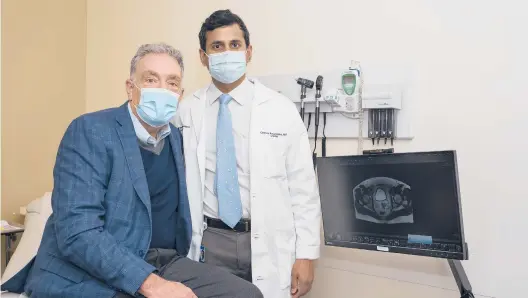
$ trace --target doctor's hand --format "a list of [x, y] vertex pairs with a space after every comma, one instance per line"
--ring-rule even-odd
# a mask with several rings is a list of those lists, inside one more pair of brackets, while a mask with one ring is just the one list
[[292, 271], [291, 284], [291, 294], [293, 298], [298, 298], [303, 296], [307, 294], [311, 289], [314, 278], [313, 260], [299, 259], [294, 262]]
[[166, 280], [162, 278], [155, 274], [150, 274], [140, 287], [139, 293], [143, 295], [148, 298], [198, 298], [193, 292], [192, 290], [181, 283]]

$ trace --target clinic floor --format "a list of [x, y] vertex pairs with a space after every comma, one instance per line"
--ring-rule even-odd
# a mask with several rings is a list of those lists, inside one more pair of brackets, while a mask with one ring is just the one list
[[[444, 289], [425, 285], [399, 281], [375, 276], [371, 276], [338, 269], [326, 268], [316, 268], [315, 281], [311, 292], [308, 298], [416, 298], [426, 297], [431, 298], [459, 298], [460, 296], [456, 291], [448, 289]], [[481, 296], [474, 296], [477, 298], [488, 298]]]

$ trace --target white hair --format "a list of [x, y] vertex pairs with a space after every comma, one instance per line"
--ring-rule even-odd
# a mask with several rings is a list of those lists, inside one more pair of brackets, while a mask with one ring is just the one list
[[183, 58], [181, 52], [173, 47], [167, 44], [163, 43], [158, 43], [154, 44], [144, 44], [139, 47], [134, 57], [132, 58], [130, 66], [130, 77], [135, 73], [138, 62], [145, 56], [149, 54], [167, 54], [175, 59], [178, 63], [181, 68], [182, 74], [184, 70]]

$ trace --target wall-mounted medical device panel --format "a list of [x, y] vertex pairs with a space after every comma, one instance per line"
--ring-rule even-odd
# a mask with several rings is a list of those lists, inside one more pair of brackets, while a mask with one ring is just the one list
[[[294, 102], [301, 111], [301, 96], [304, 109], [304, 121], [311, 139], [315, 136], [314, 122], [316, 105], [316, 95], [319, 91], [318, 105], [320, 113], [326, 113], [326, 125], [320, 121], [319, 126], [318, 137], [322, 137], [323, 131], [327, 138], [357, 138], [359, 131], [359, 111], [360, 107], [359, 88], [362, 87], [361, 106], [363, 110], [363, 122], [362, 129], [364, 138], [371, 138], [372, 134], [369, 131], [369, 123], [373, 123], [372, 114], [368, 110], [392, 110], [386, 115], [391, 115], [394, 122], [393, 136], [397, 139], [412, 139], [410, 107], [410, 98], [405, 96], [404, 84], [392, 82], [374, 72], [382, 72], [383, 69], [362, 69], [353, 64], [349, 66], [328, 71], [313, 71], [285, 74], [259, 76], [253, 77], [266, 86], [284, 95]], [[309, 88], [302, 88], [297, 79], [301, 78], [315, 82], [318, 76], [322, 76], [325, 80], [320, 91], [316, 90], [315, 84], [308, 84]], [[380, 129], [382, 123], [388, 124], [380, 118]]]
[[[362, 105], [363, 109], [396, 109], [400, 110], [402, 107], [402, 95], [403, 91], [401, 88], [393, 86], [370, 86], [370, 88], [375, 90], [369, 90], [376, 93], [372, 94], [366, 94], [366, 96], [363, 96]], [[367, 92], [369, 86], [367, 84]]]

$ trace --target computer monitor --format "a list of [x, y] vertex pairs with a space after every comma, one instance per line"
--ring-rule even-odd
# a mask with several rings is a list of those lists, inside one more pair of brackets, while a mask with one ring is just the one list
[[321, 199], [325, 244], [329, 246], [336, 246], [425, 256], [459, 260], [467, 259], [467, 247], [464, 236], [458, 181], [456, 151], [436, 151], [431, 152], [397, 153], [371, 155], [320, 157], [317, 161], [317, 172]]

